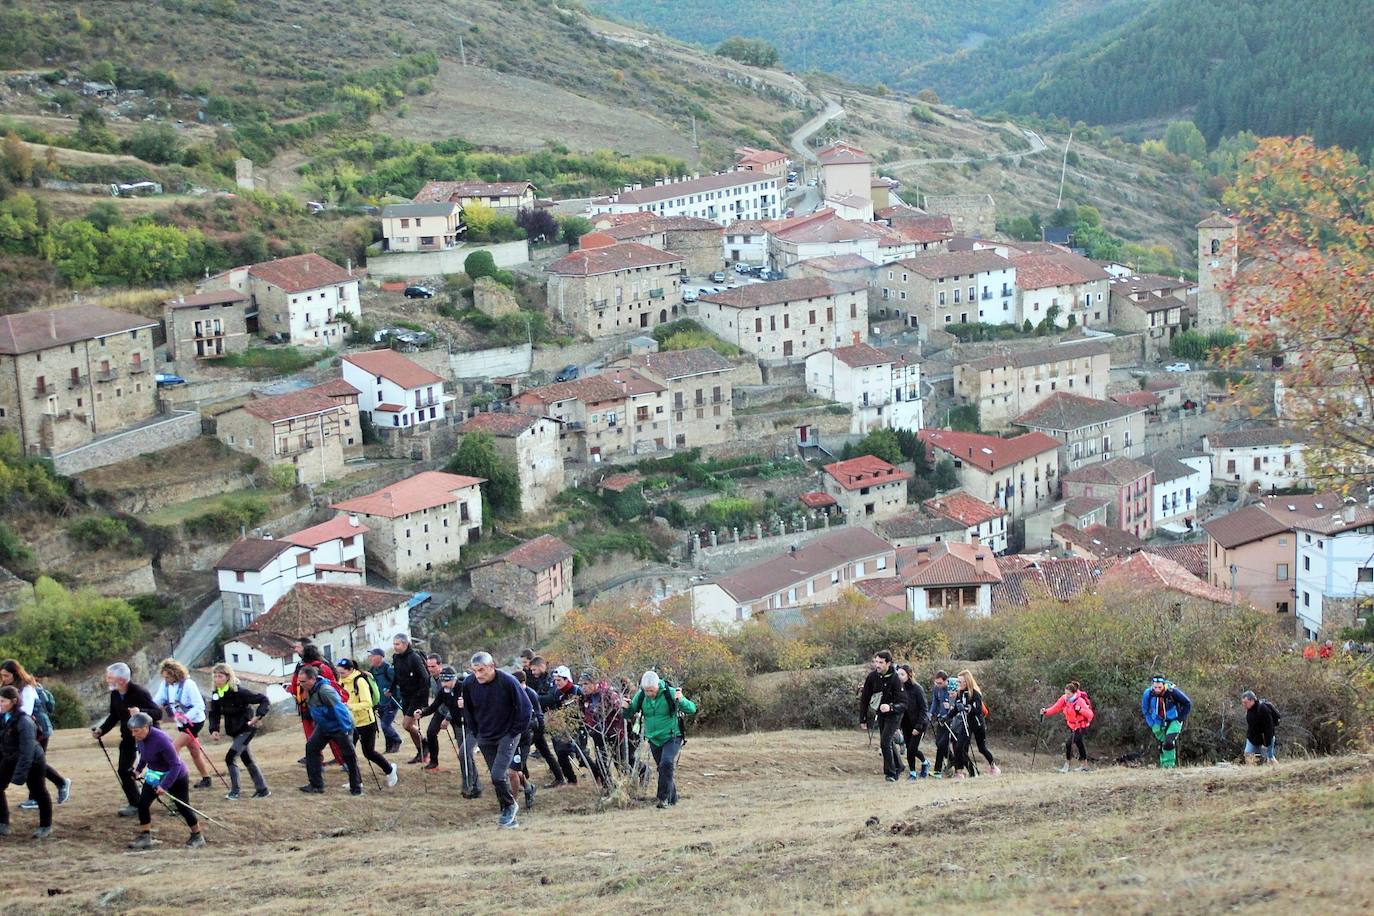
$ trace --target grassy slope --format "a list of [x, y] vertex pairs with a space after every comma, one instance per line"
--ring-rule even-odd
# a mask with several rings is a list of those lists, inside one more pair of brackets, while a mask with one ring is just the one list
[[[31, 878], [12, 883], [9, 913], [85, 913], [109, 890], [123, 888], [111, 905], [120, 911], [213, 910], [278, 913], [392, 906], [403, 898], [433, 908], [481, 897], [576, 912], [915, 911], [935, 907], [973, 912], [1084, 912], [1353, 911], [1363, 903], [1353, 878], [1367, 873], [1367, 841], [1374, 826], [1374, 762], [1369, 756], [1287, 763], [1278, 769], [1105, 770], [1060, 777], [1045, 753], [1029, 775], [1025, 755], [1006, 755], [1003, 778], [887, 785], [878, 778], [878, 759], [858, 734], [783, 731], [722, 739], [694, 737], [683, 754], [680, 807], [665, 814], [646, 806], [598, 815], [587, 787], [542, 793], [535, 812], [522, 815], [522, 831], [497, 832], [491, 791], [478, 802], [459, 801], [451, 751], [444, 744], [440, 771], [426, 779], [405, 765], [400, 787], [380, 795], [367, 774], [367, 798], [353, 800], [339, 789], [339, 771], [330, 769], [323, 799], [299, 795], [301, 736], [285, 715], [254, 745], [275, 794], [268, 802], [225, 802], [220, 789], [194, 793], [194, 803], [238, 829], [206, 828], [210, 847], [186, 857], [177, 849], [186, 832], [157, 808], [154, 822], [166, 844], [150, 856], [124, 853], [132, 826], [112, 813], [120, 798], [101, 753], [83, 733], [63, 732], [53, 742], [53, 763], [77, 781], [73, 800], [57, 811], [55, 838], [43, 845], [9, 839], [10, 870]], [[35, 822], [31, 813], [12, 815], [20, 836]], [[911, 833], [892, 833], [898, 821]]]

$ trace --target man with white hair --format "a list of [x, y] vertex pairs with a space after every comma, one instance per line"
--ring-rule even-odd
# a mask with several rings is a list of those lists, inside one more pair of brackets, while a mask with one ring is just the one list
[[524, 689], [512, 675], [498, 669], [490, 653], [482, 651], [471, 656], [470, 665], [473, 676], [464, 681], [462, 688], [462, 707], [467, 729], [488, 767], [492, 784], [501, 810], [499, 824], [502, 829], [519, 827], [516, 818], [518, 807], [510, 783], [508, 773], [522, 737], [530, 725], [532, 710], [530, 701]]
[[99, 741], [118, 724], [120, 729], [117, 774], [128, 804], [117, 811], [120, 817], [137, 816], [140, 792], [132, 774], [137, 751], [136, 741], [129, 725], [130, 716], [143, 712], [156, 724], [161, 718], [162, 712], [146, 689], [131, 681], [131, 669], [125, 662], [110, 664], [106, 670], [106, 682], [110, 690], [108, 717], [100, 724], [92, 728], [92, 735]]
[[663, 809], [676, 804], [678, 799], [675, 783], [676, 764], [684, 739], [681, 716], [696, 713], [696, 705], [684, 697], [681, 688], [665, 686], [656, 672], [650, 669], [643, 674], [639, 691], [627, 705], [628, 717], [632, 718], [637, 714], [643, 714], [642, 735], [648, 743], [658, 771], [656, 808]]

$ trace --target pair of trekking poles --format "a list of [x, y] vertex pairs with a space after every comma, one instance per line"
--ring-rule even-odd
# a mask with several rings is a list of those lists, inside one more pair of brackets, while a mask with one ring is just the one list
[[[193, 807], [187, 802], [172, 796], [172, 800], [197, 816], [211, 823], [237, 833], [237, 829]], [[118, 780], [123, 781], [120, 773], [103, 742], [103, 737], [97, 735], [97, 741], [112, 771]], [[176, 810], [166, 800], [168, 793], [158, 791], [155, 796], [173, 817], [179, 816]], [[140, 774], [132, 774], [135, 780], [146, 787], [146, 781]]]

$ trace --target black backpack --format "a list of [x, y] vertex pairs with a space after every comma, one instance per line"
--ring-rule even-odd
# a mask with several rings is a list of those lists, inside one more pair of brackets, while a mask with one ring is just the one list
[[1273, 704], [1266, 699], [1261, 699], [1260, 703], [1267, 708], [1272, 715], [1276, 726], [1281, 720], [1281, 714]]
[[665, 680], [662, 680], [662, 688], [665, 692], [665, 697], [671, 713], [676, 717], [683, 745], [687, 744], [687, 722], [686, 715], [678, 706], [675, 696], [675, 687]]

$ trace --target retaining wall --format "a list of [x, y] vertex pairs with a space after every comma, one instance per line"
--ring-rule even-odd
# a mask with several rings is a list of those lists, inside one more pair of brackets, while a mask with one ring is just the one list
[[406, 278], [464, 273], [464, 262], [468, 255], [481, 250], [489, 251], [498, 267], [507, 268], [527, 263], [530, 259], [528, 241], [520, 241], [479, 245], [464, 245], [444, 251], [430, 252], [398, 252], [369, 255], [367, 262], [368, 273], [375, 278], [395, 277]]
[[53, 458], [53, 464], [58, 473], [68, 476], [174, 446], [197, 438], [201, 433], [200, 415], [193, 411], [179, 411], [158, 422], [141, 426], [68, 451]]

